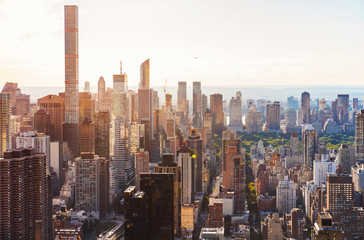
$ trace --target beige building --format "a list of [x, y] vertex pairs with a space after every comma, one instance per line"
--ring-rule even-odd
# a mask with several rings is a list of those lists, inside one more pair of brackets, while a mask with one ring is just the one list
[[282, 222], [279, 217], [279, 215], [278, 213], [274, 213], [272, 216], [268, 217], [268, 240], [281, 240], [283, 239]]

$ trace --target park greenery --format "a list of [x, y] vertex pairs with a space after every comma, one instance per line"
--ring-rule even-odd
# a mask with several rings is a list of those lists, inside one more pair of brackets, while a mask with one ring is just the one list
[[[251, 145], [256, 145], [260, 139], [263, 141], [265, 147], [271, 145], [275, 148], [284, 145], [289, 145], [289, 141], [291, 136], [290, 134], [276, 133], [265, 133], [267, 132], [248, 134], [249, 133], [244, 133], [238, 132], [238, 136], [242, 141], [242, 147], [246, 149], [247, 152], [250, 152]], [[338, 149], [342, 143], [343, 144], [354, 145], [355, 139], [354, 134], [336, 134], [328, 135], [324, 133], [320, 133], [319, 136], [320, 141], [325, 143], [328, 149]], [[302, 136], [300, 133], [299, 136], [300, 140], [302, 140]]]

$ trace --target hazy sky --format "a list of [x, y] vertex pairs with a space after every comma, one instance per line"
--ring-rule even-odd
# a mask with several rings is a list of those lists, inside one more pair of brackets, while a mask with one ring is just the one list
[[129, 85], [136, 86], [139, 81], [139, 65], [147, 58], [151, 58], [151, 85], [162, 86], [167, 77], [169, 86], [177, 86], [177, 81], [202, 81], [203, 85], [223, 86], [244, 85], [316, 85], [335, 84], [364, 85], [364, 1], [334, 0], [198, 0], [53, 0], [0, 0], [0, 82], [1, 88], [6, 81], [18, 82], [21, 86], [64, 86], [64, 4], [78, 4], [79, 11], [80, 89], [83, 89], [83, 81], [90, 81], [92, 86], [96, 85], [99, 77], [103, 75], [109, 87], [112, 82], [112, 74], [119, 74], [119, 61], [123, 61], [123, 69], [128, 75]]

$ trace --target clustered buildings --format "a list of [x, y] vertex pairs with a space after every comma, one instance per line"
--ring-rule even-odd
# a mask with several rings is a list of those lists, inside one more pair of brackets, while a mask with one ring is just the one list
[[[364, 233], [364, 113], [355, 97], [350, 105], [349, 95], [341, 94], [330, 104], [324, 99], [320, 99], [313, 105], [308, 92], [301, 93], [301, 108], [298, 99], [290, 96], [285, 103], [248, 99], [245, 104], [240, 91], [227, 103], [219, 93], [208, 96], [203, 93], [201, 82], [193, 82], [191, 108], [187, 93], [187, 82], [179, 82], [177, 100], [165, 92], [162, 106], [157, 91], [151, 87], [149, 58], [140, 65], [140, 82], [137, 90], [128, 89], [128, 78], [120, 62], [120, 72], [112, 76], [112, 87], [107, 87], [104, 77], [99, 77], [97, 93], [91, 92], [90, 82], [86, 82], [83, 93], [79, 91], [78, 6], [68, 4], [64, 9], [65, 29], [65, 91], [55, 95], [47, 95], [31, 104], [29, 95], [23, 94], [16, 83], [6, 82], [0, 94], [0, 239], [84, 239], [103, 217], [115, 219], [110, 229], [100, 234], [99, 239], [248, 239], [260, 230], [261, 239], [361, 239]], [[245, 149], [239, 134], [263, 133], [282, 133], [291, 135], [289, 145], [274, 147], [261, 141]], [[344, 142], [338, 150], [329, 149], [319, 139], [320, 134], [355, 133], [355, 147]], [[251, 225], [253, 221], [259, 222], [260, 229]], [[254, 212], [255, 201], [259, 212]], [[245, 126], [241, 119], [245, 115]], [[125, 217], [119, 219], [121, 211]]]

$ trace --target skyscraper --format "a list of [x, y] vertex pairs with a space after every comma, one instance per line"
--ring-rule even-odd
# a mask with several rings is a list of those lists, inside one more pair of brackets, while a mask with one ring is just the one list
[[280, 130], [280, 122], [281, 118], [280, 111], [280, 103], [276, 101], [275, 100], [273, 104], [269, 104], [269, 102], [266, 107], [266, 130], [271, 131], [276, 131]]
[[49, 218], [51, 214], [49, 201], [52, 197], [48, 191], [48, 182], [46, 164], [46, 154], [35, 154], [34, 149], [16, 149], [18, 150], [6, 151], [4, 154], [4, 158], [0, 158], [0, 207], [1, 211], [0, 218], [0, 239], [36, 239], [36, 232], [40, 238], [45, 240], [52, 239], [52, 236], [49, 236], [51, 225]]
[[80, 153], [90, 153], [94, 154], [95, 152], [95, 129], [94, 124], [88, 117], [84, 117], [82, 121], [80, 127]]
[[364, 110], [359, 110], [361, 111], [358, 111], [355, 117], [355, 154], [356, 160], [359, 162], [363, 162], [364, 164]]
[[4, 152], [9, 149], [11, 148], [11, 101], [10, 94], [6, 93], [0, 93], [0, 157], [2, 157]]
[[102, 76], [99, 78], [98, 85], [98, 89], [97, 102], [98, 106], [97, 110], [99, 111], [103, 111], [107, 110], [105, 104], [105, 96], [106, 86], [104, 78]]
[[140, 188], [140, 173], [150, 172], [149, 171], [149, 152], [145, 151], [143, 150], [145, 149], [140, 149], [140, 151], [135, 154], [135, 186], [138, 191]]
[[100, 209], [100, 193], [99, 180], [100, 174], [99, 167], [99, 157], [91, 153], [81, 153], [81, 157], [75, 159], [76, 178], [75, 193], [75, 210], [84, 210], [88, 212], [94, 211], [99, 213]]
[[201, 82], [193, 82], [193, 113], [192, 126], [196, 128], [201, 128], [202, 124], [202, 113], [201, 111], [202, 105], [201, 94], [202, 96], [201, 87]]
[[186, 141], [188, 147], [192, 153], [193, 163], [193, 171], [192, 169], [193, 177], [192, 175], [193, 183], [193, 188], [195, 192], [201, 192], [202, 190], [202, 154], [203, 156], [202, 147], [202, 140], [200, 136], [196, 131], [194, 128], [191, 132], [191, 134]]
[[224, 126], [224, 121], [223, 102], [223, 98], [221, 94], [214, 94], [210, 95], [210, 110], [212, 114], [212, 129], [213, 133], [221, 134]]
[[96, 100], [92, 99], [92, 96], [90, 92], [80, 92], [79, 95], [79, 109], [80, 123], [82, 122], [85, 117], [89, 118], [92, 123], [94, 121], [95, 105], [95, 101]]
[[240, 214], [245, 210], [246, 190], [246, 167], [245, 160], [238, 156], [234, 157], [234, 213], [236, 213]]
[[74, 156], [79, 156], [79, 65], [78, 36], [78, 6], [74, 5], [65, 5], [64, 7], [65, 13], [64, 18], [65, 16], [65, 122], [63, 130], [63, 138], [69, 145]]
[[130, 140], [131, 130], [130, 123], [126, 122], [122, 117], [118, 117], [114, 120], [115, 128], [114, 154], [114, 157], [112, 163], [113, 167], [115, 167], [117, 171], [117, 175], [119, 179], [119, 185], [122, 191], [123, 191], [134, 182], [134, 174], [131, 157], [130, 148]]
[[292, 209], [296, 207], [296, 191], [295, 186], [293, 181], [288, 179], [288, 176], [285, 176], [285, 179], [280, 181], [277, 188], [276, 192], [277, 196], [277, 206], [278, 212], [289, 213]]
[[[149, 121], [149, 129], [148, 136], [146, 131], [146, 144], [150, 146], [151, 146], [151, 141], [153, 137], [154, 130], [153, 119], [153, 89], [149, 88], [139, 88], [138, 91], [138, 119], [139, 123], [145, 122], [145, 120]], [[150, 148], [145, 148], [146, 150], [150, 152]], [[147, 141], [148, 138], [148, 143]]]
[[309, 124], [303, 129], [302, 138], [302, 149], [304, 164], [311, 168], [313, 167], [313, 162], [315, 158], [315, 154], [318, 153], [319, 149], [319, 139], [318, 134], [312, 126], [313, 125]]
[[178, 165], [182, 165], [182, 196], [181, 203], [184, 204], [192, 204], [193, 195], [194, 191], [193, 186], [193, 164], [192, 159], [190, 155], [190, 151], [185, 142], [184, 142], [178, 154]]
[[40, 109], [43, 109], [47, 111], [50, 115], [50, 133], [49, 135], [51, 139], [51, 141], [62, 141], [63, 139], [63, 124], [65, 120], [65, 100], [63, 97], [56, 95], [48, 95], [39, 99], [38, 100], [38, 105]]
[[146, 59], [140, 66], [140, 83], [139, 88], [149, 88], [150, 86], [150, 59]]
[[310, 94], [307, 92], [303, 92], [301, 96], [301, 107], [303, 114], [303, 122], [304, 124], [308, 124], [311, 123], [310, 120]]
[[242, 131], [242, 101], [241, 92], [237, 92], [236, 95], [236, 97], [232, 97], [230, 101], [229, 111], [230, 109], [229, 115], [230, 119], [229, 124], [229, 129], [233, 130], [234, 131]]
[[337, 117], [340, 124], [344, 124], [348, 122], [349, 120], [349, 95], [347, 94], [338, 94], [337, 101]]
[[110, 146], [109, 142], [110, 130], [110, 116], [108, 111], [100, 111], [95, 114], [95, 154], [99, 156], [104, 158], [109, 159], [110, 150], [109, 146]]
[[[126, 73], [119, 72], [121, 73], [113, 75], [113, 92], [112, 99], [113, 109], [112, 109], [114, 116], [116, 116], [123, 117], [126, 121], [127, 111], [127, 90], [128, 86], [127, 77]], [[121, 70], [122, 72], [122, 67], [120, 64], [120, 72]]]
[[34, 130], [35, 130], [40, 133], [44, 133], [44, 134], [49, 136], [51, 132], [50, 129], [50, 114], [44, 109], [39, 109], [34, 115]]
[[181, 166], [176, 163], [174, 159], [174, 154], [163, 154], [162, 157], [162, 162], [160, 162], [155, 166], [154, 171], [154, 172], [159, 173], [172, 173], [174, 174], [173, 181], [174, 186], [173, 188], [174, 192], [173, 194], [174, 222], [174, 234], [179, 234], [181, 230], [180, 228], [181, 226], [181, 191], [182, 179]]
[[141, 173], [140, 187], [142, 191], [146, 194], [146, 203], [149, 207], [147, 209], [147, 213], [145, 219], [145, 225], [148, 238], [146, 238], [152, 240], [163, 239], [173, 239], [174, 235], [174, 224], [175, 220], [174, 213], [174, 198], [175, 188], [174, 179], [175, 175], [172, 173]]

